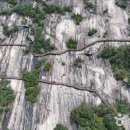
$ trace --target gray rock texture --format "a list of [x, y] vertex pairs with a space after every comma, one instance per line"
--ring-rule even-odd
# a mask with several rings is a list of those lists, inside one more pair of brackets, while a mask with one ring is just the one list
[[[57, 123], [61, 123], [68, 127], [69, 130], [78, 130], [74, 124], [71, 124], [70, 117], [70, 112], [84, 101], [91, 104], [95, 105], [99, 105], [101, 103], [101, 99], [96, 95], [90, 92], [77, 90], [73, 88], [67, 88], [66, 86], [50, 85], [39, 83], [40, 90], [40, 94], [38, 96], [38, 101], [33, 105], [25, 101], [25, 92], [24, 85], [23, 81], [11, 80], [10, 84], [12, 88], [16, 93], [16, 97], [9, 118], [4, 125], [6, 125], [9, 130], [53, 130]], [[120, 39], [129, 38], [129, 29], [128, 20], [129, 12], [120, 8], [116, 6], [114, 0], [93, 0], [96, 7], [95, 13], [91, 13], [84, 9], [83, 0], [52, 0], [49, 2], [60, 6], [67, 5], [73, 5], [73, 12], [82, 14], [84, 18], [80, 25], [76, 25], [74, 21], [71, 18], [71, 14], [67, 14], [63, 16], [56, 14], [47, 15], [45, 23], [45, 32], [47, 32], [46, 37], [50, 38], [53, 44], [57, 47], [57, 51], [66, 50], [66, 42], [70, 37], [75, 38], [78, 42], [78, 48], [82, 47], [92, 42], [103, 38], [104, 33], [107, 32], [106, 39]], [[41, 79], [45, 79], [49, 81], [61, 82], [66, 83], [73, 85], [82, 85], [89, 88], [92, 87], [102, 93], [102, 91], [107, 94], [107, 98], [111, 103], [117, 98], [127, 99], [130, 103], [130, 94], [128, 88], [120, 82], [117, 82], [114, 77], [109, 62], [97, 58], [97, 55], [103, 46], [107, 44], [112, 44], [116, 46], [123, 44], [128, 44], [130, 43], [107, 42], [109, 43], [98, 43], [82, 51], [78, 52], [71, 52], [58, 56], [47, 56], [48, 61], [50, 61], [53, 65], [53, 69], [49, 73], [45, 74], [41, 72], [40, 76]], [[5, 74], [8, 76], [21, 77], [21, 70], [26, 68], [31, 72], [35, 58], [31, 54], [28, 56], [24, 56], [22, 51], [23, 47], [9, 47], [0, 47], [0, 72]], [[22, 27], [19, 32], [8, 38], [5, 37], [2, 33], [2, 26], [0, 26], [0, 40], [3, 40], [0, 44], [4, 43], [11, 44], [27, 44], [26, 37], [27, 33]], [[7, 22], [10, 25], [15, 24], [20, 26], [22, 18], [16, 14], [12, 14], [10, 17], [0, 16], [0, 24]], [[84, 61], [83, 67], [80, 69], [73, 67], [73, 63], [77, 57], [81, 57]], [[87, 36], [88, 31], [93, 28], [97, 28], [97, 34], [92, 37]], [[126, 130], [130, 130], [130, 126], [127, 119], [125, 124]], [[81, 53], [88, 52], [94, 54], [90, 57], [86, 56]], [[104, 10], [109, 10], [105, 13], [103, 13]], [[66, 62], [63, 67], [62, 62]], [[2, 130], [6, 130], [3, 126]], [[90, 84], [93, 83], [93, 86]]]

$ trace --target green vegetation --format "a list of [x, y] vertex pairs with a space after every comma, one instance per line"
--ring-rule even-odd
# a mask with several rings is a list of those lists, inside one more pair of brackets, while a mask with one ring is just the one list
[[127, 0], [119, 0], [121, 1], [117, 0], [115, 3], [117, 6], [123, 9], [126, 9], [127, 7]]
[[88, 33], [88, 36], [92, 36], [97, 33], [97, 29], [93, 29], [95, 28], [91, 29]]
[[27, 19], [24, 17], [21, 22], [24, 26], [25, 25], [27, 24]]
[[63, 66], [65, 66], [65, 62], [63, 60], [61, 64]]
[[126, 100], [116, 100], [115, 105], [116, 110], [120, 113], [124, 114], [128, 114], [130, 111], [130, 106]]
[[128, 22], [130, 25], [130, 18], [128, 18]]
[[104, 9], [106, 10], [103, 10], [103, 12], [105, 15], [108, 11], [108, 9]]
[[34, 68], [36, 69], [34, 70], [40, 71], [38, 70], [42, 67], [45, 72], [47, 72], [51, 70], [52, 66], [52, 64], [47, 62], [46, 63], [46, 59], [41, 59], [43, 60], [38, 60], [35, 64]]
[[91, 2], [89, 1], [91, 0], [84, 0], [86, 10], [87, 9], [94, 9], [95, 7], [93, 3]]
[[14, 7], [13, 12], [17, 13], [18, 14], [24, 16], [29, 17], [34, 21], [32, 22], [40, 24], [43, 19], [44, 21], [45, 16], [43, 12], [44, 11], [42, 11], [36, 6], [37, 7], [33, 7], [33, 5], [18, 5]]
[[18, 27], [17, 26], [13, 26], [11, 29], [7, 24], [4, 24], [3, 27], [3, 31], [4, 35], [8, 36], [8, 37], [12, 34], [18, 32]]
[[[32, 35], [34, 36], [34, 41], [30, 41], [29, 48], [30, 49], [35, 53], [40, 54], [47, 52], [48, 52], [55, 49], [54, 45], [52, 45], [50, 39], [46, 39], [42, 32], [42, 29], [37, 27], [38, 28], [34, 28], [32, 31]], [[25, 50], [25, 54], [27, 54], [29, 51], [30, 50]]]
[[[81, 104], [80, 106], [75, 109], [71, 112], [71, 116], [70, 117], [73, 122], [77, 124], [76, 125], [80, 128], [81, 127], [85, 129], [83, 130], [107, 130], [103, 122], [103, 118], [96, 113], [94, 108], [90, 106], [88, 106], [85, 104]], [[113, 130], [117, 130], [119, 129], [115, 129]]]
[[66, 12], [72, 12], [72, 7], [70, 6], [66, 6], [62, 7], [55, 5], [50, 5], [44, 4], [44, 8], [42, 9], [46, 12], [45, 13], [49, 14], [53, 13], [64, 14]]
[[66, 12], [72, 12], [72, 7], [70, 6], [66, 6], [62, 7], [55, 5], [48, 5], [44, 2], [40, 1], [42, 0], [38, 0], [36, 1], [42, 4], [41, 6], [35, 6], [35, 7], [31, 4], [17, 4], [17, 1], [15, 0], [7, 0], [7, 2], [13, 5], [15, 5], [6, 9], [0, 9], [0, 15], [11, 15], [12, 13], [16, 13], [24, 17], [28, 17], [32, 19], [30, 20], [34, 21], [32, 22], [39, 26], [44, 26], [45, 13], [52, 14], [50, 13], [55, 13], [64, 14]]
[[107, 38], [106, 37], [108, 34], [108, 32], [104, 32], [103, 34], [103, 38]]
[[[72, 111], [70, 117], [73, 122], [81, 129], [86, 130], [118, 130], [119, 128], [116, 124], [116, 122], [114, 118], [116, 115], [116, 114], [112, 109], [108, 107], [104, 104], [102, 104], [97, 107], [93, 107], [88, 105], [84, 103], [82, 104]], [[128, 103], [126, 104], [124, 106], [124, 104], [123, 100], [122, 102], [117, 102], [119, 103], [113, 104], [119, 109], [121, 105], [123, 109], [124, 110], [120, 112], [123, 112], [125, 111], [125, 106], [128, 107]]]
[[8, 86], [9, 82], [5, 80], [1, 80], [0, 83], [0, 117], [2, 113], [5, 112], [9, 111], [10, 108], [9, 105], [10, 104], [14, 101], [15, 96], [12, 90], [8, 88], [7, 89], [7, 84]]
[[98, 56], [100, 59], [100, 57], [106, 59], [108, 59], [113, 56], [116, 55], [116, 48], [110, 45], [106, 46], [105, 46], [102, 51]]
[[78, 24], [79, 26], [80, 22], [84, 19], [83, 18], [81, 14], [73, 14], [72, 17], [75, 21], [77, 26]]
[[0, 15], [11, 15], [13, 13], [13, 9], [11, 8], [7, 9], [0, 9]]
[[38, 71], [39, 71], [39, 70], [43, 65], [43, 63], [44, 65], [46, 61], [47, 60], [44, 59], [36, 61], [34, 68]]
[[52, 67], [53, 66], [49, 63], [45, 63], [44, 66], [44, 71], [46, 72], [50, 71], [50, 70]]
[[51, 71], [49, 70], [53, 67], [52, 66], [49, 62], [48, 64], [45, 59], [41, 60], [36, 61], [34, 68], [34, 70], [30, 72], [26, 71], [22, 71], [22, 76], [24, 80], [25, 90], [26, 88], [26, 95], [25, 93], [26, 100], [32, 103], [35, 103], [37, 100], [37, 96], [39, 93], [38, 81], [39, 77], [40, 68], [43, 67], [43, 70], [46, 72]]
[[24, 4], [26, 5], [22, 5], [20, 4], [13, 7], [14, 8], [5, 9], [1, 9], [0, 11], [0, 15], [11, 15], [12, 13], [16, 13], [22, 16], [31, 18], [33, 22], [39, 24], [39, 25], [42, 24], [43, 19], [44, 21], [45, 16], [43, 12], [43, 11], [40, 10], [39, 7], [35, 6], [37, 7], [33, 7], [33, 5], [29, 4], [31, 5]]
[[7, 0], [8, 3], [12, 5], [16, 5], [17, 4], [17, 0]]
[[38, 22], [38, 23], [45, 18], [45, 14], [44, 13], [50, 14], [53, 13], [64, 14], [66, 12], [72, 12], [72, 7], [70, 6], [65, 6], [61, 7], [56, 5], [50, 4], [52, 5], [46, 4], [44, 1], [43, 4], [41, 0], [41, 2], [43, 6], [44, 7], [40, 9], [42, 9], [41, 11], [38, 6], [34, 7], [33, 6], [32, 4], [23, 4], [25, 5], [20, 4], [16, 5], [16, 3], [17, 4], [16, 0], [8, 0], [7, 2], [13, 5], [15, 5], [14, 7], [13, 8], [5, 9], [0, 11], [0, 15], [8, 15], [14, 13], [16, 13], [22, 16], [26, 16], [32, 18], [32, 19], [34, 22]]
[[67, 48], [72, 49], [77, 49], [77, 43], [78, 45], [77, 41], [73, 40], [75, 39], [70, 38], [67, 43], [67, 45], [66, 43]]
[[98, 56], [100, 58], [107, 59], [109, 60], [113, 70], [114, 74], [114, 76], [115, 76], [117, 80], [122, 80], [127, 79], [128, 83], [130, 82], [130, 70], [129, 72], [130, 68], [130, 45], [123, 45], [119, 47], [117, 47], [117, 48], [110, 45], [107, 46], [106, 45]]
[[53, 129], [56, 130], [68, 130], [67, 127], [66, 127], [61, 124], [57, 124], [55, 128]]
[[80, 58], [79, 57], [75, 60], [74, 65], [74, 66], [78, 68], [82, 68], [82, 64], [85, 62]]
[[41, 0], [34, 0], [39, 3], [43, 1]]
[[27, 101], [32, 102], [30, 103], [35, 103], [37, 100], [37, 96], [39, 93], [38, 82], [37, 81], [39, 77], [39, 72], [35, 70], [31, 72], [23, 71], [22, 73], [22, 77], [26, 80], [24, 82], [26, 90], [25, 96]]

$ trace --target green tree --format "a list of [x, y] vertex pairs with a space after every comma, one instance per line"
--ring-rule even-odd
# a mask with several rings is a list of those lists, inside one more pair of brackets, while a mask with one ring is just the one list
[[130, 106], [126, 100], [116, 100], [115, 104], [116, 110], [120, 113], [124, 114], [128, 114], [130, 111]]
[[8, 88], [7, 89], [7, 85], [10, 83], [6, 80], [3, 80], [3, 78], [0, 82], [0, 116], [1, 118], [1, 114], [4, 112], [8, 112], [10, 109], [9, 105], [14, 101], [15, 97], [15, 95], [12, 89]]
[[91, 127], [91, 122], [93, 118], [93, 113], [94, 113], [93, 109], [92, 109], [88, 106], [85, 105], [87, 104], [81, 104], [81, 105], [72, 111], [70, 116], [71, 120], [75, 122], [78, 126], [85, 127]]
[[35, 70], [31, 72], [25, 71], [22, 72], [23, 79], [25, 80], [24, 83], [26, 91], [25, 96], [27, 101], [32, 102], [30, 103], [35, 103], [37, 100], [37, 96], [39, 93], [38, 80], [39, 76], [39, 72]]
[[69, 129], [61, 124], [57, 124], [55, 128], [53, 129], [56, 130], [67, 130]]
[[118, 130], [119, 128], [116, 124], [116, 122], [114, 118], [116, 115], [116, 114], [112, 109], [108, 107], [104, 104], [98, 105], [100, 106], [94, 107], [90, 106], [84, 103], [82, 104], [73, 110], [70, 115], [71, 120], [78, 126], [79, 130]]
[[111, 114], [108, 114], [103, 117], [103, 122], [105, 126], [107, 129], [108, 130], [119, 130], [119, 128], [116, 124], [116, 122], [114, 118], [115, 115]]
[[98, 58], [108, 59], [109, 60], [113, 70], [114, 74], [114, 76], [115, 76], [117, 80], [121, 80], [121, 81], [125, 79], [127, 80], [127, 84], [128, 83], [130, 82], [129, 78], [130, 80], [130, 70], [129, 72], [130, 68], [130, 45], [123, 45], [119, 47], [114, 47], [110, 45], [107, 46], [106, 45], [98, 56]]
[[46, 39], [42, 32], [42, 29], [37, 27], [37, 28], [32, 29], [32, 33], [34, 37], [34, 41], [33, 42], [31, 41], [29, 45], [29, 49], [30, 47], [31, 49], [34, 53], [42, 54], [40, 53], [48, 52], [52, 50], [54, 50], [55, 46], [54, 48], [54, 45], [52, 45], [50, 39]]

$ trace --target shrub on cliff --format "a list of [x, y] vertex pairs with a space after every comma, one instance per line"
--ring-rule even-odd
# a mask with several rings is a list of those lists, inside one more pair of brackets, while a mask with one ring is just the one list
[[43, 68], [45, 72], [47, 72], [51, 70], [52, 66], [50, 63], [45, 63]]
[[8, 3], [14, 5], [16, 5], [17, 4], [17, 0], [7, 0]]
[[42, 54], [40, 53], [48, 52], [52, 50], [54, 50], [55, 46], [54, 48], [54, 45], [52, 45], [50, 39], [46, 39], [43, 33], [42, 34], [42, 29], [37, 27], [38, 28], [36, 28], [32, 30], [32, 34], [34, 37], [34, 41], [30, 42], [29, 47], [30, 49], [31, 47], [31, 50], [35, 53]]
[[25, 71], [22, 72], [22, 76], [25, 81], [24, 82], [25, 87], [26, 91], [25, 96], [26, 100], [32, 103], [35, 103], [37, 100], [37, 96], [39, 93], [38, 83], [39, 73], [39, 72], [35, 70], [31, 72]]
[[88, 36], [92, 36], [97, 33], [97, 29], [93, 29], [95, 28], [91, 29], [88, 33]]
[[1, 114], [4, 112], [6, 112], [10, 110], [9, 104], [10, 104], [14, 101], [15, 97], [15, 95], [13, 91], [9, 88], [7, 88], [7, 85], [10, 83], [6, 80], [1, 80], [0, 83], [0, 117], [1, 119]]
[[78, 24], [79, 26], [80, 22], [84, 19], [83, 18], [81, 14], [73, 14], [72, 17], [75, 21], [77, 26]]
[[128, 75], [130, 75], [129, 71], [130, 67], [130, 45], [123, 45], [119, 47], [116, 47], [118, 48], [109, 45], [109, 46], [104, 47], [100, 54], [97, 56], [100, 58], [107, 59], [109, 60], [113, 70], [114, 74], [114, 75], [117, 79], [118, 80], [122, 80], [127, 79], [129, 82], [130, 80], [129, 81], [130, 76]]
[[78, 68], [82, 68], [82, 64], [85, 62], [79, 57], [75, 60], [74, 65], [74, 66]]
[[114, 104], [116, 109], [118, 112], [119, 113], [125, 114], [129, 114], [130, 110], [130, 106], [128, 102], [125, 100], [116, 100], [115, 104]]
[[[109, 107], [104, 104], [102, 104], [96, 107], [93, 107], [84, 103], [82, 103], [82, 104], [73, 110], [70, 115], [70, 119], [75, 123], [80, 130], [82, 129], [83, 130], [119, 130], [119, 128], [116, 124], [116, 120], [114, 118], [116, 115], [115, 111], [113, 111], [113, 109]], [[124, 114], [128, 114], [130, 109], [129, 104], [125, 101], [118, 101], [117, 99], [116, 103], [111, 107], [115, 107], [118, 113], [119, 112], [120, 112]], [[125, 129], [122, 126], [123, 130]]]
[[94, 4], [88, 0], [84, 0], [85, 8], [88, 9], [94, 9]]
[[119, 7], [123, 9], [126, 9], [127, 7], [127, 1], [125, 0], [119, 0], [121, 1], [117, 0], [116, 0], [115, 4]]
[[72, 7], [70, 6], [63, 6], [63, 7], [51, 4], [50, 5], [48, 4], [44, 4], [43, 9], [45, 12], [45, 13], [49, 14], [53, 13], [64, 14], [66, 12], [72, 12]]
[[55, 128], [53, 129], [56, 130], [67, 130], [69, 129], [61, 124], [57, 124]]
[[4, 35], [8, 36], [8, 37], [12, 34], [18, 32], [18, 27], [16, 26], [10, 27], [6, 24], [4, 24], [3, 27], [3, 31]]
[[130, 18], [128, 18], [128, 22], [130, 25]]
[[66, 46], [68, 47], [66, 48], [73, 49], [77, 49], [77, 43], [78, 45], [77, 41], [71, 38], [67, 41]]
[[33, 5], [29, 4], [31, 5], [18, 5], [13, 8], [13, 12], [14, 12], [20, 15], [25, 16], [32, 18], [33, 22], [38, 23], [40, 23], [43, 19], [44, 21], [45, 16], [43, 12], [44, 11], [42, 11], [36, 6], [37, 7], [33, 7]]
[[90, 106], [88, 106], [85, 104], [81, 104], [81, 105], [72, 111], [70, 117], [72, 121], [76, 123], [76, 124], [79, 128], [81, 127], [85, 129], [92, 130], [106, 130], [105, 126], [104, 126], [102, 117], [98, 116], [95, 112], [94, 108]]

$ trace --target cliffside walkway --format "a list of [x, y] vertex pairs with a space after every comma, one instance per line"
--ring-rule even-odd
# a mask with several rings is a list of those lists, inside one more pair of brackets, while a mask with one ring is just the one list
[[[44, 83], [49, 85], [64, 86], [70, 88], [77, 89], [75, 90], [85, 91], [96, 94], [96, 96], [100, 98], [100, 100], [114, 111], [116, 112], [116, 111], [111, 105], [111, 103], [109, 101], [111, 101], [113, 99], [109, 99], [109, 100], [108, 102], [108, 97], [110, 98], [108, 95], [102, 91], [100, 89], [100, 92], [97, 90], [93, 88], [91, 88], [91, 85], [89, 88], [82, 85], [73, 85], [66, 83], [52, 81], [42, 80], [38, 80], [35, 82]], [[29, 80], [22, 78], [16, 77], [0, 76], [1, 79], [12, 80], [17, 80], [28, 81], [29, 83]]]
[[[25, 47], [30, 51], [32, 55], [36, 57], [51, 56], [60, 55], [64, 54], [68, 52], [76, 52], [85, 50], [87, 48], [99, 43], [106, 42], [117, 42], [115, 43], [120, 42], [118, 43], [125, 42], [130, 42], [130, 39], [103, 39], [101, 40], [97, 40], [88, 44], [89, 45], [85, 45], [84, 47], [76, 49], [67, 49], [63, 51], [57, 52], [53, 51], [41, 54], [38, 54], [34, 53], [31, 49], [30, 50], [28, 45], [20, 44], [0, 44], [0, 47], [5, 46], [10, 46]], [[101, 101], [116, 112], [116, 110], [112, 107], [110, 101], [109, 103], [108, 97], [110, 98], [107, 94], [102, 91], [99, 91], [90, 87], [88, 88], [84, 86], [80, 85], [73, 85], [65, 83], [52, 81], [42, 80], [37, 80], [37, 82], [42, 83], [44, 83], [50, 85], [63, 86], [67, 86], [65, 87], [71, 88], [82, 91], [87, 91], [93, 93], [95, 93], [97, 97], [98, 96], [101, 100]], [[15, 77], [0, 76], [1, 79], [16, 80], [29, 81], [26, 79]], [[112, 100], [111, 98], [110, 100]]]
[[25, 47], [29, 50], [32, 55], [36, 57], [51, 56], [60, 55], [64, 54], [68, 52], [77, 52], [82, 51], [88, 48], [89, 47], [90, 47], [96, 44], [104, 42], [104, 43], [107, 42], [120, 42], [118, 43], [126, 42], [130, 42], [130, 39], [100, 39], [102, 40], [97, 40], [88, 44], [89, 45], [86, 45], [83, 47], [76, 49], [68, 49], [61, 51], [57, 52], [53, 51], [41, 54], [34, 53], [29, 47], [28, 45], [20, 44], [0, 44], [0, 47], [5, 46], [10, 46], [14, 47], [12, 46], [21, 47]]

